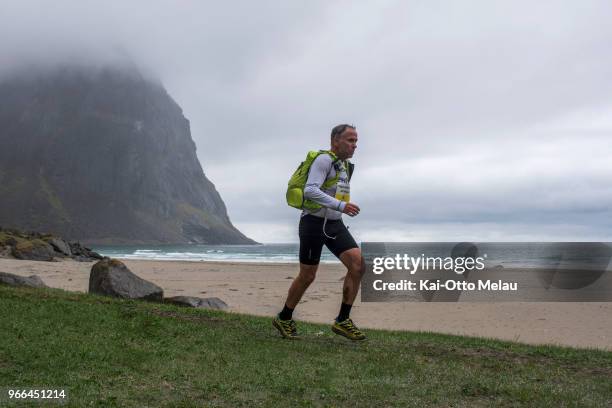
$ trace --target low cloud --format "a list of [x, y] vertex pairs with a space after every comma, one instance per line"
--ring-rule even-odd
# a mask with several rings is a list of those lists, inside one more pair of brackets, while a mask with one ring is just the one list
[[612, 30], [607, 20], [612, 6], [601, 1], [540, 3], [527, 2], [411, 3], [397, 1], [280, 3], [271, 1], [218, 4], [195, 2], [80, 2], [8, 1], [0, 5], [0, 36], [5, 39], [0, 46], [0, 77], [28, 67], [74, 63], [100, 65], [128, 60], [160, 79], [188, 117], [204, 170], [222, 194], [233, 223], [256, 240], [270, 242], [295, 241], [298, 213], [283, 203], [287, 179], [308, 150], [328, 147], [330, 127], [341, 122], [356, 123], [360, 135], [352, 197], [364, 208], [360, 216], [350, 221], [361, 238], [452, 240], [461, 236], [508, 240], [612, 239], [610, 173], [608, 140], [612, 133], [612, 102], [608, 85], [612, 61], [608, 48]]

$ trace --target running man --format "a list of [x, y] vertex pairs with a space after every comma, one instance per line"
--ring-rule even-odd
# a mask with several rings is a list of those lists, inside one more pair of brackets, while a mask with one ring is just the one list
[[[363, 340], [367, 337], [357, 328], [349, 317], [352, 305], [356, 297], [365, 266], [360, 249], [342, 221], [342, 213], [353, 217], [359, 214], [360, 209], [356, 204], [349, 202], [350, 194], [349, 181], [353, 171], [353, 165], [346, 160], [353, 156], [358, 140], [358, 136], [355, 126], [344, 124], [332, 128], [330, 153], [322, 153], [313, 161], [304, 190], [304, 197], [322, 206], [319, 210], [302, 210], [299, 227], [300, 248], [299, 252], [300, 270], [298, 275], [291, 284], [283, 310], [274, 318], [273, 324], [284, 338], [297, 339], [297, 331], [295, 322], [292, 318], [292, 313], [307, 289], [314, 280], [324, 244], [348, 269], [344, 280], [342, 301], [339, 313], [332, 326], [333, 332], [352, 340]], [[326, 180], [335, 179], [338, 173], [337, 182], [328, 188], [321, 189]]]

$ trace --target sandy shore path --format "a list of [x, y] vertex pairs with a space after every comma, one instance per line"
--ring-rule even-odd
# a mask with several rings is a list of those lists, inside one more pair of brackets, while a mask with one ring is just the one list
[[[411, 302], [391, 303], [361, 303], [358, 296], [351, 315], [359, 327], [417, 331], [427, 331], [513, 340], [533, 344], [551, 344], [612, 350], [612, 303], [415, 303]], [[219, 297], [229, 304], [231, 311], [272, 317], [282, 306], [292, 278], [297, 275], [298, 264], [204, 262], [123, 260], [136, 275], [162, 286], [166, 296], [183, 295], [203, 297]], [[294, 314], [295, 319], [329, 324], [337, 313], [341, 299], [342, 283], [345, 271], [341, 264], [321, 264], [316, 280], [309, 289]], [[74, 291], [87, 292], [90, 267], [94, 264], [70, 261], [54, 262], [43, 262], [0, 259], [0, 271], [26, 276], [38, 274], [48, 286]]]

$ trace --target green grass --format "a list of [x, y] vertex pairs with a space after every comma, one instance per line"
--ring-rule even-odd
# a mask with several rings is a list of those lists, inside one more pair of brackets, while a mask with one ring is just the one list
[[[51, 289], [46, 290], [0, 287], [0, 387], [66, 387], [69, 394], [68, 406], [137, 406], [193, 407], [198, 406], [381, 406], [454, 406], [524, 406], [528, 407], [555, 406], [612, 406], [612, 352], [526, 345], [491, 340], [426, 333], [394, 332], [368, 330], [368, 342], [352, 343], [331, 333], [328, 326], [297, 323], [304, 337], [300, 342], [280, 339], [269, 319], [228, 313], [181, 308], [169, 305], [118, 300]], [[14, 406], [41, 406], [35, 403], [18, 402]]]

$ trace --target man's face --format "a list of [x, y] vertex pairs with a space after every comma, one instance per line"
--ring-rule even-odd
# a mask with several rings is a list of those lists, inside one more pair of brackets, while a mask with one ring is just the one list
[[347, 159], [352, 157], [354, 153], [357, 146], [358, 137], [357, 130], [347, 127], [342, 134], [335, 137], [332, 143], [332, 147], [335, 152], [340, 159]]

